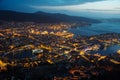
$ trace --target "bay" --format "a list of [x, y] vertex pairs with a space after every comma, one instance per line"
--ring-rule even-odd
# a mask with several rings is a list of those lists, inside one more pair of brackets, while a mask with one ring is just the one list
[[[104, 22], [97, 24], [93, 24], [90, 26], [83, 26], [81, 27], [77, 26], [79, 27], [69, 29], [68, 31], [74, 33], [76, 37], [77, 36], [79, 35], [86, 36], [90, 36], [102, 34], [109, 33], [120, 33], [120, 23], [116, 22]], [[94, 54], [95, 53], [99, 53], [105, 55], [107, 55], [112, 54], [117, 52], [117, 50], [120, 50], [120, 45], [112, 45], [105, 50], [101, 50], [101, 49], [97, 51], [92, 52], [90, 52]]]
[[90, 26], [85, 26], [79, 27], [79, 26], [76, 28], [71, 28], [67, 31], [74, 33], [76, 35], [82, 35], [89, 36], [103, 34], [107, 33], [111, 33], [115, 32], [116, 33], [120, 33], [120, 23], [110, 22], [101, 22], [103, 23], [93, 24]]

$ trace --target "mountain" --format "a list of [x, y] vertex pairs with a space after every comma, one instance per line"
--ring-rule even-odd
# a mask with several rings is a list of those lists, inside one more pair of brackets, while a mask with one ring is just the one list
[[96, 23], [100, 22], [97, 20], [88, 18], [75, 16], [71, 16], [63, 14], [57, 13], [48, 13], [39, 11], [34, 13], [27, 13], [12, 11], [4, 10], [0, 10], [0, 20], [9, 21], [19, 21], [23, 22], [28, 21], [34, 22], [45, 23], [52, 23], [67, 22], [73, 22], [78, 23], [83, 22]]

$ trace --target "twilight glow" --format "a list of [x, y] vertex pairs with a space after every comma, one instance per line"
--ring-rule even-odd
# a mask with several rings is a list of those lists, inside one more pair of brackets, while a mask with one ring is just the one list
[[112, 13], [117, 13], [118, 14], [119, 13], [120, 15], [120, 1], [116, 0], [106, 0], [108, 1], [103, 1], [93, 2], [89, 2], [84, 4], [72, 5], [58, 6], [30, 6], [30, 7], [41, 10], [41, 9], [52, 10], [65, 10], [77, 12], [81, 11], [85, 12], [83, 11], [87, 12], [91, 11], [89, 12], [97, 12]]
[[80, 16], [95, 17], [112, 18], [120, 18], [120, 0], [0, 0], [0, 10], [12, 10], [24, 12], [30, 12], [43, 11], [53, 13], [61, 13], [71, 15]]

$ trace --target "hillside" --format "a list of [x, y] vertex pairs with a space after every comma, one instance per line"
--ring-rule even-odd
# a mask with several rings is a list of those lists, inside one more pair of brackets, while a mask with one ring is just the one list
[[30, 13], [25, 13], [12, 11], [4, 10], [0, 10], [0, 20], [9, 21], [21, 21], [22, 22], [29, 21], [43, 23], [52, 23], [67, 22], [73, 22], [78, 23], [83, 22], [96, 23], [100, 22], [97, 20], [83, 17], [71, 16], [63, 14], [57, 13], [47, 13], [39, 11], [40, 12]]

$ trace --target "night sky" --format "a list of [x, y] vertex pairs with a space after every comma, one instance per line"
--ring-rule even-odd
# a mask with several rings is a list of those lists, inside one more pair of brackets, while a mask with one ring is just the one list
[[10, 10], [24, 12], [28, 12], [30, 13], [40, 11], [48, 12], [53, 13], [62, 13], [70, 15], [80, 16], [100, 18], [120, 18], [120, 0], [0, 0], [0, 10]]

